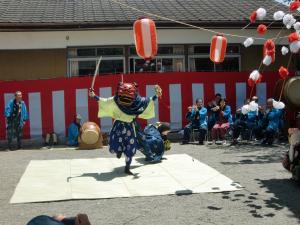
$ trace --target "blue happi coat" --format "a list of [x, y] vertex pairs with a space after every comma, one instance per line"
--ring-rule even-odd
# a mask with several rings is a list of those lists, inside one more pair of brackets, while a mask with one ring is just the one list
[[193, 108], [191, 112], [189, 112], [186, 114], [186, 118], [192, 123], [193, 127], [198, 127], [203, 129], [207, 129], [207, 109], [205, 107], [201, 107], [200, 110], [197, 110]]
[[74, 121], [73, 123], [71, 123], [68, 129], [68, 145], [73, 146], [78, 146], [78, 140], [79, 132], [79, 128], [75, 123]]
[[[27, 109], [24, 101], [22, 101], [20, 102], [21, 106], [20, 123], [20, 127], [23, 127], [24, 122], [27, 121], [29, 116], [28, 115]], [[11, 118], [13, 111], [14, 103], [15, 99], [11, 99], [5, 108], [5, 113], [4, 111], [5, 117], [9, 120]]]
[[282, 116], [283, 110], [281, 109], [274, 109], [273, 107], [273, 109], [265, 114], [262, 121], [263, 125], [265, 126], [267, 130], [271, 130], [276, 131], [279, 129], [280, 121]]

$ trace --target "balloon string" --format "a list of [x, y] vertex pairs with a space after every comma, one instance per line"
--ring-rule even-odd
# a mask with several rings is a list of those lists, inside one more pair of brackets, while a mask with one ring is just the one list
[[[136, 11], [161, 19], [169, 21], [183, 25], [190, 27], [208, 32], [214, 33], [215, 34], [219, 34], [227, 36], [235, 37], [240, 38], [248, 38], [248, 36], [239, 35], [230, 33], [226, 33], [209, 29], [202, 27], [197, 26], [187, 23], [173, 19], [163, 16], [162, 16], [152, 13], [145, 11], [121, 2], [117, 0], [108, 0], [119, 5]], [[253, 39], [260, 40], [267, 40], [267, 38], [259, 37], [253, 37]], [[287, 36], [285, 36], [283, 37], [277, 37], [279, 38], [277, 39], [289, 37]], [[280, 4], [279, 3], [273, 6], [274, 7], [275, 7]], [[274, 39], [273, 37], [272, 39]]]
[[279, 97], [279, 101], [281, 101], [282, 96], [284, 87], [285, 87], [286, 78], [285, 77], [283, 84], [281, 88], [280, 96]]
[[287, 66], [287, 69], [289, 69], [292, 57], [293, 54], [291, 52]]
[[250, 96], [250, 100], [252, 97], [253, 91], [255, 86], [257, 85], [255, 84], [254, 84], [251, 89]]
[[277, 21], [273, 21], [266, 27], [268, 28]]
[[247, 28], [247, 27], [251, 25], [251, 23], [249, 23], [240, 30], [243, 30]]

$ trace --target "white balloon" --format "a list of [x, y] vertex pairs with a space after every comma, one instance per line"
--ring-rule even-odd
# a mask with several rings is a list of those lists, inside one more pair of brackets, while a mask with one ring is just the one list
[[290, 44], [290, 51], [293, 53], [298, 53], [298, 52], [300, 48], [300, 41], [295, 41], [291, 43]]
[[263, 60], [263, 64], [267, 66], [269, 66], [272, 62], [272, 57], [268, 55], [266, 55]]
[[281, 49], [282, 55], [285, 55], [289, 53], [289, 49], [285, 46], [284, 45]]
[[250, 37], [248, 38], [243, 42], [245, 43], [243, 43], [246, 48], [251, 46], [254, 42], [254, 39]]
[[290, 29], [296, 21], [297, 20], [293, 17], [294, 16], [290, 14], [286, 14], [283, 18], [283, 24], [287, 27], [285, 28]]
[[265, 9], [264, 8], [260, 8], [256, 10], [257, 16], [256, 18], [259, 20], [263, 20], [266, 16], [267, 13]]
[[273, 100], [273, 107], [276, 109], [284, 109], [285, 108], [285, 104], [283, 102], [279, 101], [277, 101]]
[[279, 21], [282, 20], [285, 14], [283, 11], [278, 11], [274, 13], [273, 17], [275, 21]]
[[248, 105], [244, 105], [241, 110], [242, 114], [244, 115], [248, 113], [249, 111], [250, 113], [249, 105], [247, 104]]
[[249, 110], [252, 111], [257, 111], [258, 109], [258, 105], [255, 101], [251, 101], [249, 104]]
[[293, 26], [293, 28], [297, 31], [299, 31], [300, 29], [300, 22], [296, 22]]
[[258, 70], [253, 70], [255, 71], [252, 71], [249, 77], [251, 79], [256, 82], [259, 78], [260, 76], [260, 74]]

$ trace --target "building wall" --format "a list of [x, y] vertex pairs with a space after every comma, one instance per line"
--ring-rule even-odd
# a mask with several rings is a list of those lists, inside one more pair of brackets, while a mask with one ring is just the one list
[[[117, 30], [90, 30], [68, 31], [58, 31], [12, 32], [1, 32], [0, 39], [0, 50], [29, 49], [61, 49], [74, 46], [93, 46], [116, 45], [134, 45], [134, 40], [132, 28], [125, 28]], [[173, 29], [157, 29], [158, 43], [163, 44], [209, 44], [214, 33], [196, 29], [188, 29], [177, 28]], [[257, 34], [255, 29], [248, 29], [244, 30], [238, 29], [215, 29], [216, 32], [240, 35], [247, 37], [255, 37]], [[241, 43], [246, 39], [243, 37], [238, 37], [226, 36], [229, 43]], [[264, 36], [266, 39], [275, 37], [278, 33], [278, 29], [270, 29]], [[255, 40], [255, 44], [261, 45], [265, 41], [262, 39]], [[288, 35], [289, 31], [284, 30], [281, 34], [283, 36]], [[282, 39], [281, 41], [282, 45], [287, 43], [287, 39]]]
[[4, 50], [0, 51], [0, 80], [16, 80], [41, 79], [58, 77], [62, 77], [66, 76], [67, 70], [67, 49], [51, 49], [49, 50]]
[[[256, 45], [257, 46], [252, 46], [248, 48], [241, 47], [241, 71], [252, 71], [259, 68], [260, 64], [263, 59], [263, 47], [261, 44], [260, 46]], [[275, 62], [269, 66], [268, 67], [264, 66], [261, 68], [264, 68], [263, 71], [278, 71], [279, 67], [281, 66], [285, 66], [286, 68], [289, 60], [290, 54], [283, 56], [281, 53], [281, 46], [278, 46], [278, 48], [276, 48], [276, 55]], [[293, 55], [293, 57], [290, 64], [290, 71], [296, 71], [296, 67], [295, 67], [297, 59]]]

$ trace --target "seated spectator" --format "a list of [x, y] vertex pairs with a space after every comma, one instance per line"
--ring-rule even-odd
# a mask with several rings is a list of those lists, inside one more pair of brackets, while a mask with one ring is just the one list
[[274, 137], [279, 128], [280, 119], [282, 115], [283, 110], [279, 109], [275, 109], [273, 106], [273, 98], [272, 100], [271, 98], [267, 100], [267, 108], [263, 116], [262, 120], [259, 121], [259, 125], [255, 129], [255, 133], [256, 137], [263, 137], [263, 141], [262, 144], [265, 145], [265, 144], [272, 145], [274, 140]]
[[226, 144], [225, 136], [227, 131], [230, 127], [231, 124], [232, 126], [232, 122], [231, 107], [225, 103], [227, 103], [227, 102], [225, 98], [221, 98], [218, 105], [215, 110], [216, 114], [216, 122], [212, 129], [211, 133], [212, 137], [213, 144], [215, 144], [218, 139], [222, 141], [223, 144]]
[[210, 131], [213, 127], [215, 125], [216, 119], [215, 120], [216, 116], [216, 113], [215, 113], [218, 106], [218, 103], [222, 97], [223, 96], [219, 93], [218, 92], [215, 96], [215, 99], [209, 102], [207, 107], [208, 115], [208, 130]]
[[[240, 108], [236, 110], [235, 120], [233, 124], [233, 140], [232, 144], [236, 144], [238, 143], [238, 139], [242, 132], [243, 131], [247, 128], [247, 113], [246, 115], [243, 111], [242, 113], [242, 108]], [[250, 99], [246, 99], [244, 102], [244, 106], [243, 107], [246, 105], [249, 105], [250, 101]]]
[[207, 131], [207, 123], [206, 118], [207, 114], [207, 110], [203, 105], [203, 100], [201, 99], [197, 99], [196, 101], [196, 105], [188, 107], [188, 111], [185, 117], [189, 120], [189, 124], [185, 126], [184, 131], [184, 136], [182, 144], [186, 144], [189, 142], [192, 129], [197, 129], [199, 132], [199, 144], [203, 145], [205, 137], [205, 135]]
[[[249, 111], [243, 114], [241, 109], [237, 109], [237, 114], [240, 114], [240, 119], [235, 121], [234, 125], [233, 126], [233, 140], [232, 144], [237, 144], [239, 136], [242, 134], [243, 138], [247, 139], [251, 138], [253, 132], [256, 128], [258, 125], [259, 120], [262, 118], [262, 114], [260, 110], [258, 110], [262, 108], [259, 106], [254, 110], [249, 107], [248, 109]], [[258, 102], [258, 98], [254, 95], [251, 100], [257, 104]], [[250, 103], [250, 99], [246, 100], [245, 105], [249, 105]]]
[[68, 129], [68, 138], [67, 145], [70, 146], [78, 146], [78, 138], [80, 131], [81, 125], [81, 121], [82, 117], [78, 114], [76, 114], [76, 115], [73, 122], [70, 125]]
[[34, 218], [27, 223], [27, 225], [91, 225], [87, 215], [85, 214], [79, 214], [75, 217], [67, 218], [61, 215], [52, 217], [46, 216], [44, 215], [38, 216]]
[[47, 133], [46, 136], [45, 141], [45, 145], [49, 147], [53, 147], [51, 146], [56, 145], [58, 144], [57, 136], [56, 133], [52, 132], [51, 133]]

